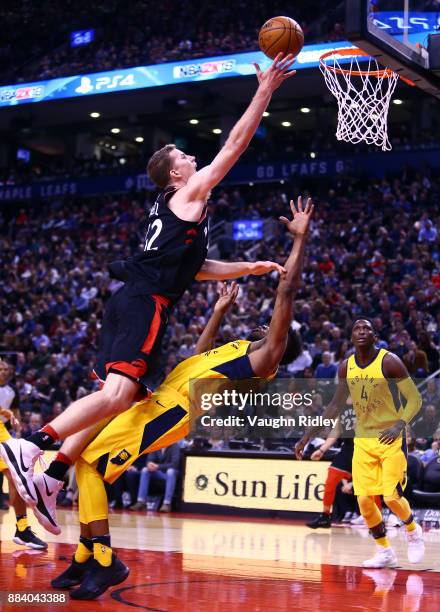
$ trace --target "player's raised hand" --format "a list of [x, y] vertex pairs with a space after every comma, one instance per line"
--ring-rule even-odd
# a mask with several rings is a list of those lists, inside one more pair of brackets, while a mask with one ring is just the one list
[[304, 210], [303, 208], [302, 197], [299, 195], [297, 202], [297, 209], [292, 199], [290, 202], [290, 206], [292, 213], [292, 219], [290, 220], [286, 217], [282, 216], [278, 219], [283, 223], [290, 234], [294, 236], [305, 235], [308, 233], [309, 226], [314, 210], [314, 206], [311, 198], [308, 198]]
[[234, 304], [238, 295], [239, 287], [237, 282], [234, 281], [228, 286], [227, 282], [221, 283], [220, 292], [219, 290], [220, 295], [214, 307], [214, 311], [223, 313], [227, 312], [230, 307]]
[[260, 66], [256, 63], [253, 64], [256, 70], [256, 73], [260, 88], [267, 89], [272, 93], [274, 91], [288, 78], [296, 74], [296, 70], [290, 70], [290, 69], [296, 59], [291, 53], [284, 57], [282, 53], [279, 53], [275, 58], [271, 66], [264, 71], [261, 70]]
[[278, 263], [270, 261], [258, 261], [250, 264], [250, 269], [249, 274], [256, 275], [263, 275], [268, 273], [272, 271], [276, 271], [281, 275], [286, 273], [286, 269]]

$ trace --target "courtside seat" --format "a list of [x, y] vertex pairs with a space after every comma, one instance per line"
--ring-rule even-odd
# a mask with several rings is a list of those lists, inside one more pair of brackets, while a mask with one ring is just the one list
[[430, 461], [425, 467], [423, 471], [422, 488], [413, 488], [413, 496], [415, 501], [421, 505], [428, 506], [440, 507], [440, 456], [437, 456]]

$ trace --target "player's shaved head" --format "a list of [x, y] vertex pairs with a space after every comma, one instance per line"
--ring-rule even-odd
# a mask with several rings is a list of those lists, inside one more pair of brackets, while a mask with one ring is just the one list
[[351, 340], [357, 350], [364, 350], [374, 346], [377, 339], [377, 335], [373, 324], [371, 320], [363, 317], [359, 317], [352, 323]]
[[373, 323], [369, 318], [365, 317], [359, 317], [354, 320], [352, 324], [352, 331], [353, 331], [356, 325], [362, 322], [363, 323], [368, 323], [373, 331], [375, 332], [375, 328]]

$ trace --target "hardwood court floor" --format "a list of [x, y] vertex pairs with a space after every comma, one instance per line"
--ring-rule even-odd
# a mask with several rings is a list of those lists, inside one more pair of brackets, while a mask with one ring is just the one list
[[[93, 602], [69, 602], [68, 606], [37, 606], [39, 610], [113, 610], [117, 612], [132, 609], [173, 612], [188, 611], [195, 612], [280, 611], [296, 609], [339, 612], [366, 610], [385, 612], [405, 612], [432, 611], [440, 609], [440, 530], [425, 532], [426, 556], [422, 563], [412, 566], [406, 561], [406, 539], [403, 529], [394, 529], [389, 532], [401, 566], [395, 570], [362, 570], [361, 561], [373, 553], [374, 547], [365, 528], [336, 528], [328, 530], [311, 531], [297, 521], [211, 517], [120, 512], [111, 514], [112, 543], [121, 559], [130, 567], [131, 573], [125, 583], [113, 588]], [[67, 566], [78, 537], [77, 512], [59, 510], [63, 534], [57, 538], [43, 532], [39, 526], [35, 527], [37, 534], [51, 543], [47, 552], [30, 551], [11, 543], [14, 528], [12, 512], [0, 512], [0, 591], [49, 591], [49, 581]]]

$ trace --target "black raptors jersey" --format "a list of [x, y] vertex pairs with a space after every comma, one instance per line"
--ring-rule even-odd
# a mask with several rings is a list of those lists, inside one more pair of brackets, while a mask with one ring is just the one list
[[133, 295], [148, 294], [158, 294], [169, 299], [175, 304], [194, 279], [205, 261], [208, 248], [208, 222], [206, 205], [198, 222], [190, 222], [181, 220], [169, 209], [167, 202], [175, 192], [176, 188], [169, 188], [159, 194], [150, 212], [148, 225], [143, 252], [126, 260], [113, 262], [109, 266], [111, 276], [128, 284], [129, 292]]

